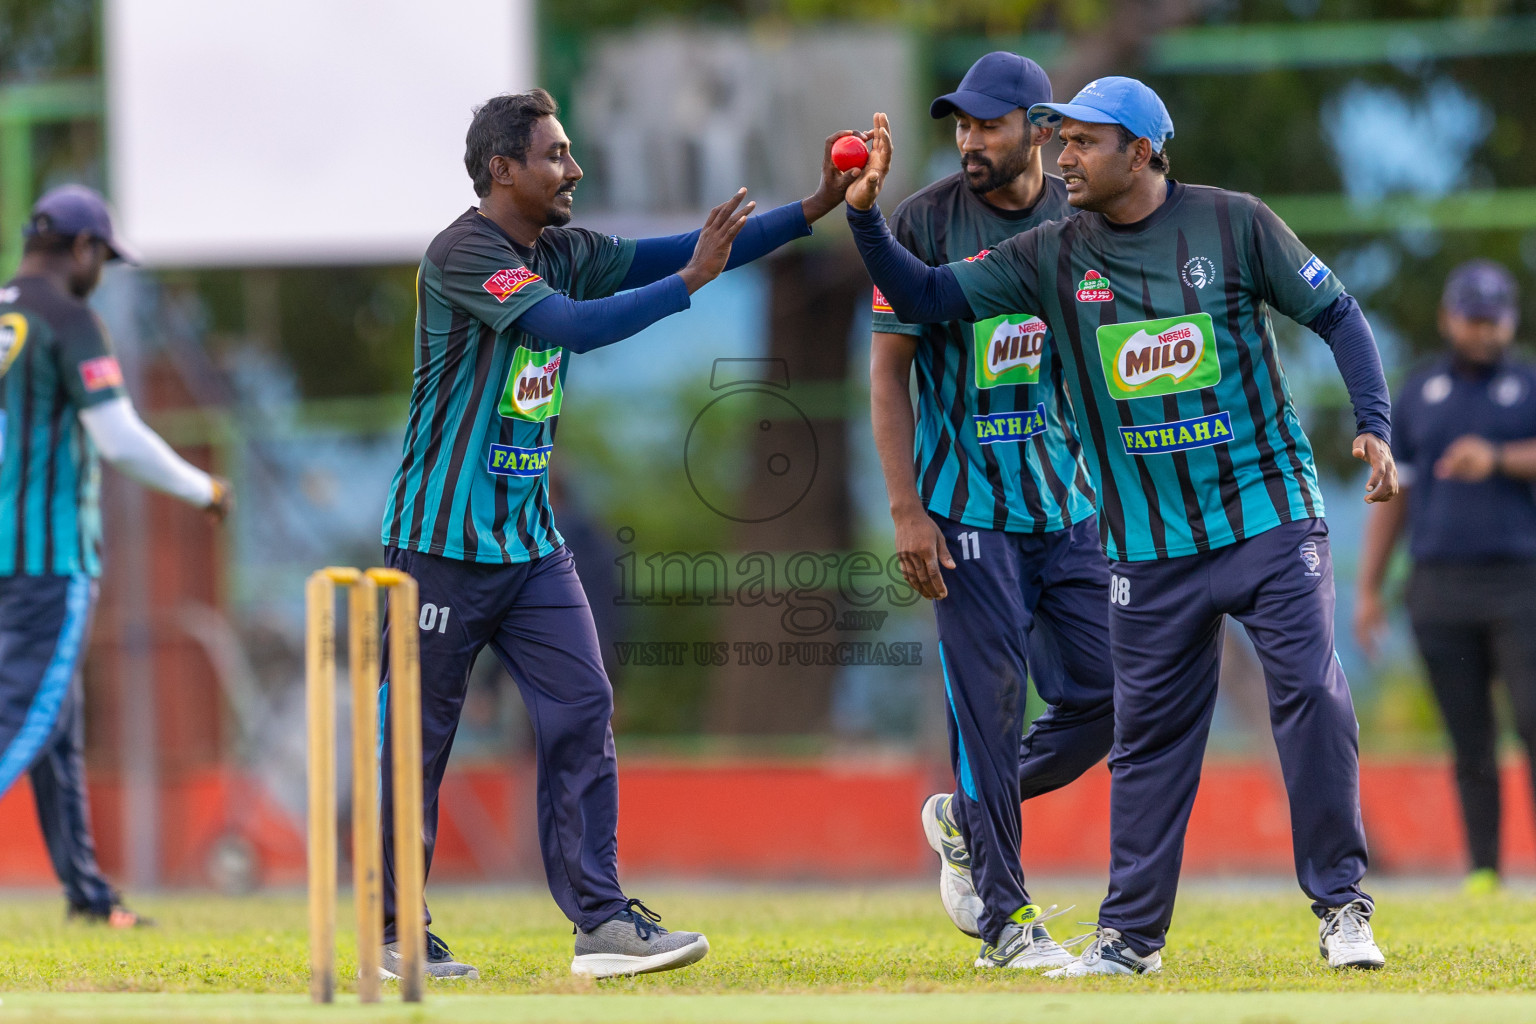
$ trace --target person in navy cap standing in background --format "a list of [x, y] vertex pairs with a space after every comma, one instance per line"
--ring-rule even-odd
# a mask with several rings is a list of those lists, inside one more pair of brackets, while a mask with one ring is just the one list
[[1367, 522], [1355, 617], [1356, 636], [1368, 654], [1374, 655], [1385, 618], [1381, 591], [1392, 549], [1406, 526], [1413, 568], [1406, 595], [1414, 636], [1453, 744], [1456, 774], [1472, 867], [1465, 886], [1470, 894], [1487, 894], [1499, 888], [1500, 792], [1491, 683], [1496, 672], [1505, 683], [1523, 744], [1536, 756], [1536, 447], [1536, 366], [1509, 353], [1519, 323], [1516, 280], [1498, 263], [1476, 259], [1457, 268], [1448, 279], [1439, 312], [1439, 330], [1449, 349], [1410, 377], [1394, 406], [1393, 445], [1409, 500], [1376, 507]]
[[101, 572], [98, 455], [130, 478], [206, 510], [212, 519], [221, 520], [231, 508], [228, 484], [185, 462], [138, 418], [103, 326], [87, 303], [107, 260], [137, 261], [116, 232], [103, 197], [80, 185], [63, 185], [38, 199], [25, 230], [24, 254], [17, 275], [0, 290], [0, 796], [27, 772], [51, 861], [64, 888], [70, 918], [125, 928], [150, 923], [124, 906], [97, 863], [89, 815], [83, 757], [83, 694], [79, 674]]

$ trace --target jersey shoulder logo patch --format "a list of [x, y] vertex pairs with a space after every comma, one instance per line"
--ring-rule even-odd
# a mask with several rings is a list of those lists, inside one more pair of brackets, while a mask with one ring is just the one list
[[79, 365], [79, 372], [84, 389], [88, 392], [95, 392], [123, 386], [123, 375], [117, 359], [109, 354], [82, 361]]
[[525, 267], [500, 269], [483, 283], [482, 287], [500, 303], [504, 303], [509, 298], [528, 285], [541, 280], [540, 276]]
[[1309, 260], [1298, 269], [1298, 273], [1314, 291], [1326, 279], [1330, 272], [1329, 268], [1314, 254]]
[[983, 261], [993, 250], [985, 248], [973, 256], [964, 258], [964, 262], [976, 262]]
[[872, 312], [891, 313], [894, 312], [889, 302], [877, 286], [873, 288], [872, 303]]

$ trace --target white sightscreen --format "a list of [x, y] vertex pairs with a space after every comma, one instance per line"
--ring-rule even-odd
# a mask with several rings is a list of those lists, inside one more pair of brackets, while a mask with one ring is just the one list
[[110, 185], [124, 234], [152, 264], [169, 266], [416, 262], [432, 236], [476, 200], [461, 159], [472, 107], [501, 92], [525, 90], [535, 84], [532, 0], [268, 0], [240, 4], [195, 0], [106, 0], [106, 56]]

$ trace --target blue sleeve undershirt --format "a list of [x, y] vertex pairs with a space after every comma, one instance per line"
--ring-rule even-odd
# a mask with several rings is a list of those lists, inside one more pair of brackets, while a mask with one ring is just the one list
[[[637, 240], [633, 259], [616, 295], [594, 300], [573, 300], [563, 295], [550, 295], [534, 304], [514, 322], [522, 330], [546, 342], [576, 353], [591, 351], [630, 337], [665, 317], [691, 306], [686, 284], [676, 274], [692, 257], [700, 231], [685, 234]], [[799, 201], [750, 218], [734, 242], [726, 270], [753, 261], [796, 238], [812, 234]]]
[[848, 205], [847, 218], [868, 273], [899, 319], [908, 323], [934, 323], [955, 320], [974, 320], [974, 313], [954, 273], [946, 267], [931, 268], [899, 244], [891, 233], [878, 207], [862, 212]]
[[690, 308], [690, 299], [686, 284], [678, 275], [672, 274], [643, 287], [600, 299], [577, 301], [560, 294], [550, 295], [531, 306], [515, 321], [518, 328], [544, 341], [576, 353], [587, 352], [627, 338], [669, 315]]
[[[725, 269], [730, 270], [760, 258], [792, 240], [812, 234], [812, 230], [805, 217], [801, 203], [797, 201], [749, 218], [735, 240]], [[702, 229], [684, 234], [638, 239], [630, 267], [618, 290], [635, 288], [660, 279], [681, 269], [692, 256]]]
[[1389, 393], [1377, 347], [1370, 327], [1356, 300], [1345, 292], [1306, 325], [1328, 343], [1347, 388], [1355, 415], [1357, 433], [1371, 433], [1386, 443], [1391, 443], [1391, 410]]

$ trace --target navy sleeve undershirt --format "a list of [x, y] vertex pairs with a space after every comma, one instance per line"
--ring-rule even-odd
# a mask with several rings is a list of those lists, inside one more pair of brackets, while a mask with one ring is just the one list
[[1346, 292], [1322, 311], [1307, 326], [1322, 337], [1332, 349], [1336, 364], [1346, 385], [1355, 415], [1357, 433], [1371, 433], [1387, 443], [1391, 443], [1391, 409], [1389, 393], [1373, 333], [1356, 300]]
[[646, 286], [600, 299], [577, 301], [560, 294], [547, 296], [527, 309], [515, 322], [518, 328], [544, 341], [577, 353], [587, 352], [627, 338], [669, 315], [690, 308], [690, 299], [686, 284], [674, 273]]
[[[797, 201], [749, 218], [735, 240], [725, 269], [729, 270], [758, 259], [794, 239], [812, 234], [812, 230], [805, 217], [801, 203]], [[630, 267], [618, 290], [634, 288], [656, 281], [681, 269], [692, 256], [702, 229], [684, 234], [638, 239]]]
[[898, 318], [907, 323], [929, 323], [974, 319], [974, 313], [956, 277], [948, 267], [930, 267], [896, 242], [877, 205], [866, 211], [860, 211], [851, 206], [847, 206], [847, 218], [866, 269]]

